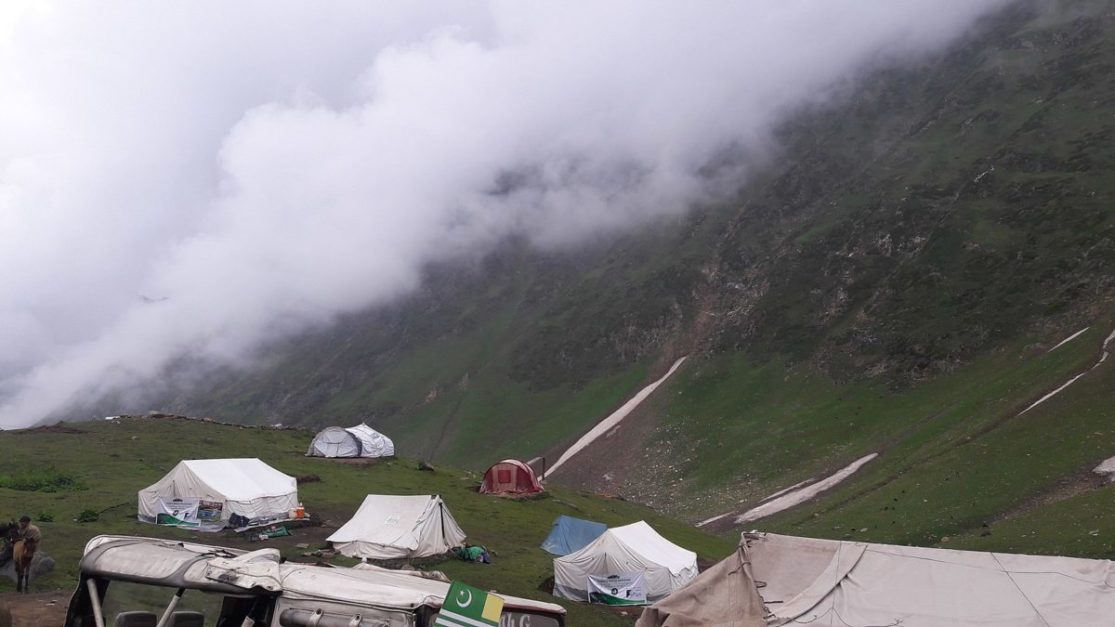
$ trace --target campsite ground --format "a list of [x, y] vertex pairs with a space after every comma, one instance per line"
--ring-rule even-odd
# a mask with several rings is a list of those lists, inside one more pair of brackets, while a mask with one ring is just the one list
[[[31, 594], [18, 594], [14, 592], [0, 593], [0, 627], [35, 627], [49, 625], [53, 626], [60, 625], [64, 622], [71, 591], [62, 589], [45, 592], [38, 592]], [[3, 609], [7, 609], [10, 614], [12, 621], [10, 626], [4, 623]]]
[[[697, 552], [702, 559], [717, 560], [732, 551], [733, 539], [710, 535], [630, 502], [556, 488], [539, 498], [515, 500], [485, 497], [474, 491], [481, 479], [477, 473], [439, 467], [432, 471], [418, 470], [417, 463], [403, 458], [369, 465], [345, 464], [303, 457], [311, 434], [305, 431], [240, 427], [186, 419], [125, 418], [109, 421], [68, 424], [29, 430], [0, 432], [0, 517], [15, 517], [28, 512], [45, 533], [42, 549], [58, 563], [53, 573], [32, 583], [32, 592], [47, 592], [64, 604], [76, 579], [78, 562], [85, 542], [98, 533], [157, 536], [253, 549], [265, 546], [279, 548], [288, 560], [316, 561], [303, 555], [322, 546], [330, 532], [351, 517], [366, 494], [441, 494], [471, 541], [491, 548], [495, 558], [490, 566], [452, 560], [420, 564], [476, 586], [552, 602], [557, 599], [539, 589], [552, 574], [551, 556], [538, 548], [559, 513], [618, 525], [644, 519], [671, 540]], [[225, 534], [205, 534], [136, 523], [136, 492], [160, 478], [182, 458], [257, 457], [284, 472], [300, 478], [299, 494], [307, 509], [323, 525], [296, 529], [293, 535], [260, 543]], [[631, 621], [599, 608], [564, 602], [571, 625], [621, 624]], [[0, 593], [13, 590], [13, 583], [0, 579]]]

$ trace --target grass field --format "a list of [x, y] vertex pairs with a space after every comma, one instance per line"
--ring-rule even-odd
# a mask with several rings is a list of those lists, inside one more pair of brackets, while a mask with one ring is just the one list
[[[480, 479], [477, 473], [440, 467], [433, 471], [418, 471], [416, 461], [401, 459], [364, 466], [303, 457], [312, 434], [305, 431], [239, 427], [186, 419], [124, 418], [112, 421], [66, 424], [32, 430], [0, 432], [0, 517], [17, 517], [25, 512], [37, 519], [52, 518], [54, 522], [37, 522], [44, 534], [43, 550], [58, 562], [54, 574], [32, 584], [33, 590], [70, 589], [76, 581], [77, 565], [85, 541], [98, 534], [126, 534], [188, 539], [255, 549], [264, 545], [218, 534], [203, 534], [136, 523], [136, 492], [160, 478], [182, 458], [257, 457], [292, 476], [318, 476], [321, 480], [300, 484], [299, 495], [311, 515], [326, 521], [326, 527], [295, 530], [293, 537], [271, 540], [265, 545], [279, 547], [288, 559], [310, 561], [295, 544], [306, 543], [317, 549], [330, 532], [351, 517], [366, 494], [441, 494], [470, 540], [494, 550], [494, 564], [484, 565], [453, 561], [423, 565], [445, 571], [449, 576], [483, 588], [542, 600], [557, 601], [539, 588], [552, 573], [551, 556], [538, 548], [559, 513], [620, 525], [644, 519], [671, 540], [713, 561], [730, 553], [734, 540], [712, 536], [635, 504], [556, 488], [539, 498], [517, 501], [484, 496], [474, 491]], [[561, 601], [569, 609], [569, 625], [623, 624], [624, 619], [597, 608]], [[95, 522], [80, 523], [75, 520], [87, 510], [100, 515]], [[1, 580], [0, 591], [13, 590], [12, 582]]]

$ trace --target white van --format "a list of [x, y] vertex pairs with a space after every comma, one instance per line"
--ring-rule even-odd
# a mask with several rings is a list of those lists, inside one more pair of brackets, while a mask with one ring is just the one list
[[[372, 567], [328, 567], [282, 562], [276, 549], [248, 551], [162, 539], [122, 536], [97, 536], [87, 544], [80, 566], [80, 580], [69, 607], [65, 627], [432, 627], [451, 584], [403, 571], [393, 571]], [[500, 627], [564, 627], [565, 610], [560, 605], [502, 595], [505, 601]]]

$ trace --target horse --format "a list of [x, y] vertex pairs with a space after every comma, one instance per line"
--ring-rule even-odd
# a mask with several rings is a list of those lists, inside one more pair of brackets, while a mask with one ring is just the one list
[[29, 579], [30, 567], [35, 551], [33, 546], [28, 547], [26, 541], [19, 536], [19, 528], [18, 524], [10, 523], [5, 531], [5, 543], [11, 548], [12, 558], [17, 576], [16, 591], [25, 593], [29, 592]]

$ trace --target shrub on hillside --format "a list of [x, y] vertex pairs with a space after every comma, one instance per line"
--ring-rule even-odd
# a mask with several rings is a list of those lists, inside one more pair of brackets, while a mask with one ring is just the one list
[[84, 490], [87, 486], [74, 476], [66, 473], [62, 473], [52, 469], [16, 476], [0, 476], [0, 487], [21, 491], [52, 493], [56, 492]]
[[99, 519], [99, 514], [97, 511], [90, 509], [86, 509], [79, 513], [75, 521], [81, 523], [94, 522]]

